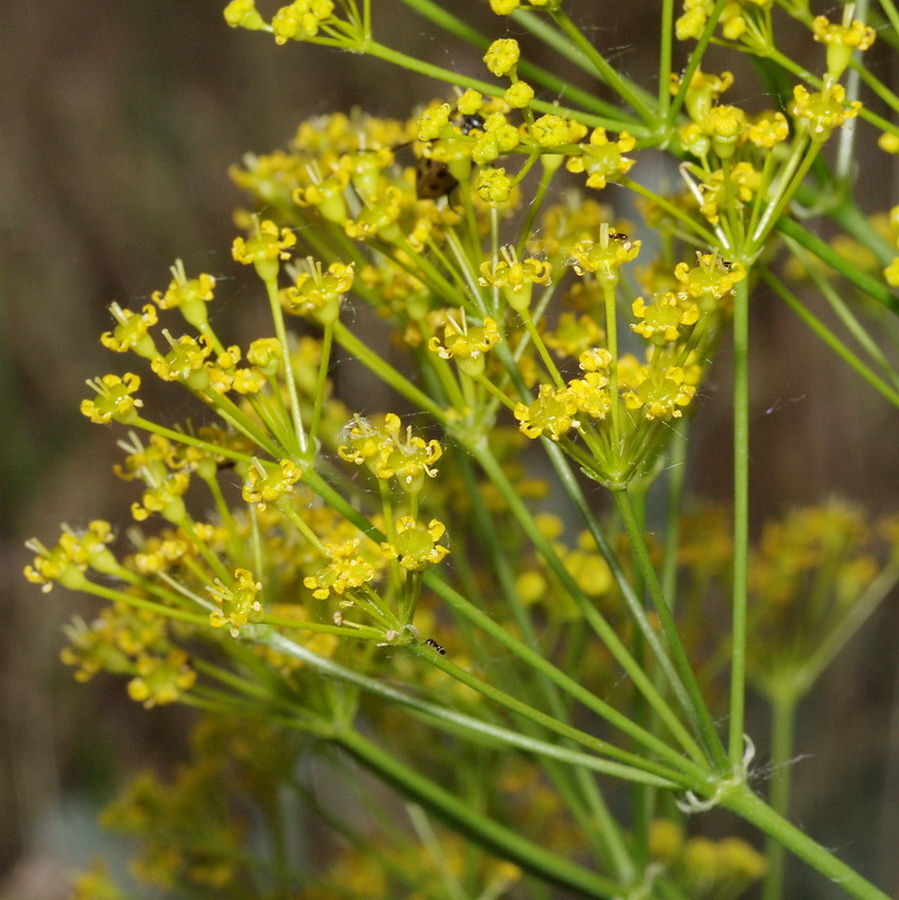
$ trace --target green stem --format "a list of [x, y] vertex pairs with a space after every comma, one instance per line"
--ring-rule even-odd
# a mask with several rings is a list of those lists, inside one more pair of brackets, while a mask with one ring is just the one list
[[[578, 587], [550, 543], [538, 529], [531, 516], [495, 458], [485, 445], [467, 447], [500, 492], [520, 525], [565, 589], [578, 606], [587, 621], [615, 659], [627, 673], [633, 682], [681, 745], [697, 762], [705, 758], [701, 750], [607, 621]], [[680, 681], [672, 673], [675, 686]], [[660, 663], [666, 658], [663, 652]], [[651, 634], [651, 629], [647, 629], [646, 634]]]
[[[796, 706], [796, 699], [793, 694], [780, 692], [771, 697], [772, 716], [771, 735], [771, 768], [772, 772], [769, 791], [769, 804], [777, 814], [784, 816], [788, 815], [791, 774], [790, 761], [792, 757]], [[781, 900], [783, 892], [783, 883], [785, 863], [785, 848], [773, 835], [767, 835], [765, 853], [767, 865], [762, 900]]]
[[336, 741], [368, 768], [393, 785], [404, 795], [436, 814], [439, 818], [464, 835], [471, 836], [478, 844], [513, 862], [542, 879], [591, 897], [624, 896], [624, 887], [565, 859], [526, 839], [462, 802], [457, 797], [407, 766], [352, 729], [343, 729], [336, 736]]
[[[642, 578], [650, 593], [679, 678], [673, 681], [672, 688], [686, 693], [681, 702], [702, 738], [707, 751], [720, 767], [726, 762], [724, 751], [683, 646], [680, 640], [670, 607], [662, 591], [654, 568], [650, 560], [643, 533], [636, 520], [629, 495], [626, 491], [612, 491], [617, 509], [626, 527]], [[663, 658], [667, 663], [667, 654]]]
[[732, 768], [737, 771], [742, 764], [744, 752], [744, 721], [749, 549], [748, 545], [749, 489], [749, 364], [748, 356], [749, 342], [748, 292], [749, 277], [748, 276], [735, 286], [733, 323], [734, 381], [733, 391], [734, 425], [733, 465], [734, 469], [734, 543], [732, 611], [731, 681], [729, 715], [729, 756]]
[[841, 888], [847, 894], [860, 900], [890, 900], [889, 896], [863, 877], [857, 872], [780, 815], [752, 792], [747, 785], [741, 784], [724, 794], [721, 805], [747, 820], [778, 841], [793, 853]]
[[314, 408], [310, 428], [310, 437], [314, 444], [316, 441], [322, 413], [334, 331], [334, 322], [328, 322], [324, 327], [321, 351], [321, 358], [316, 382]]
[[551, 13], [554, 20], [561, 30], [590, 63], [601, 80], [613, 90], [626, 102], [650, 125], [656, 122], [656, 112], [634, 86], [625, 81], [590, 42], [583, 33], [571, 20], [563, 10], [559, 9]]
[[[505, 93], [506, 88], [463, 75], [451, 69], [446, 69], [405, 54], [372, 40], [365, 43], [364, 52], [397, 66], [437, 80], [467, 88], [495, 97], [502, 97]], [[529, 106], [538, 111], [573, 119], [591, 127], [619, 127], [620, 122], [611, 122], [607, 119], [544, 101], [533, 100]]]
[[797, 222], [787, 217], [781, 217], [777, 222], [777, 229], [794, 240], [840, 273], [862, 291], [889, 308], [893, 313], [899, 313], [899, 298], [883, 282], [864, 272], [834, 250], [830, 246]]
[[843, 342], [803, 305], [796, 295], [791, 292], [766, 266], [760, 270], [762, 278], [809, 328], [814, 333], [839, 357], [862, 378], [895, 406], [899, 407], [899, 393], [887, 384], [869, 367], [847, 348]]
[[[612, 104], [588, 92], [570, 84], [564, 79], [545, 69], [521, 59], [517, 67], [518, 74], [528, 80], [541, 85], [549, 92], [555, 95], [563, 95], [587, 109], [599, 114], [616, 118], [621, 116], [621, 111]], [[402, 0], [405, 4], [430, 21], [459, 38], [481, 49], [486, 49], [492, 43], [491, 39], [467, 23], [448, 12], [446, 8], [430, 0]], [[631, 127], [628, 122], [621, 121], [614, 125], [615, 130]], [[570, 50], [570, 44], [562, 38], [563, 45]]]
[[297, 390], [293, 371], [290, 359], [290, 348], [280, 301], [276, 279], [272, 278], [264, 281], [277, 337], [283, 349], [283, 371], [288, 394], [297, 444], [296, 450], [300, 458], [305, 458], [309, 455], [308, 439], [302, 421]]

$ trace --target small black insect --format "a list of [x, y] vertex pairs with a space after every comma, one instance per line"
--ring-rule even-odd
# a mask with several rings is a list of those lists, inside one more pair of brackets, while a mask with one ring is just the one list
[[463, 135], [467, 135], [476, 130], [483, 131], [485, 124], [485, 118], [476, 112], [475, 114], [463, 115], [459, 123], [459, 127]]
[[436, 652], [441, 655], [446, 655], [446, 651], [444, 647], [438, 643], [432, 638], [428, 638], [424, 643], [429, 646], [433, 647]]
[[608, 236], [609, 240], [620, 241], [628, 241], [629, 239], [627, 234], [621, 232], [617, 232], [609, 231]]
[[460, 182], [451, 174], [448, 163], [438, 161], [428, 157], [420, 157], [416, 164], [416, 176], [415, 183], [417, 199], [421, 200], [430, 199], [435, 200], [450, 195]]
[[731, 270], [733, 264], [731, 261], [719, 258], [718, 262], [721, 267], [727, 271]]

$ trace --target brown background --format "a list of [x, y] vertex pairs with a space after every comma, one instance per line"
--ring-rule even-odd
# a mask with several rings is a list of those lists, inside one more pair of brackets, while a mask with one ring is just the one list
[[[77, 526], [98, 515], [125, 524], [130, 496], [109, 474], [115, 437], [78, 415], [85, 379], [121, 367], [98, 343], [111, 300], [133, 308], [168, 282], [168, 265], [182, 256], [189, 272], [204, 270], [230, 278], [231, 210], [240, 200], [225, 171], [248, 150], [264, 152], [284, 144], [304, 116], [361, 105], [373, 113], [396, 116], [448, 90], [365, 59], [295, 44], [279, 49], [265, 36], [228, 30], [221, 17], [222, 0], [131, 0], [124, 2], [57, 0], [51, 4], [7, 3], [0, 15], [0, 467], [2, 598], [0, 662], [0, 898], [54, 900], [71, 867], [107, 845], [90, 825], [97, 805], [135, 766], [166, 764], [180, 754], [186, 715], [177, 709], [144, 713], [107, 680], [88, 687], [76, 686], [57, 661], [63, 621], [89, 605], [58, 589], [47, 597], [18, 576], [29, 556], [20, 543], [33, 534], [52, 543], [62, 520]], [[835, 494], [867, 503], [875, 514], [896, 510], [897, 415], [830, 356], [762, 289], [753, 297], [753, 505], [755, 519]], [[897, 703], [897, 619], [894, 597], [849, 647], [802, 710], [797, 750], [813, 757], [798, 764], [795, 818], [885, 886], [899, 887], [899, 707]], [[652, 54], [643, 39], [657, 27], [656, 3], [580, 1], [568, 8], [619, 65], [652, 87]], [[728, 356], [725, 351], [717, 363], [692, 437], [693, 487], [708, 496], [727, 496], [729, 475]], [[377, 0], [385, 43], [483, 77], [475, 52], [429, 32], [426, 25], [398, 5]], [[895, 171], [871, 153], [872, 136], [862, 135], [864, 201], [870, 209], [896, 202]], [[475, 0], [450, 3], [495, 37], [504, 36], [504, 25]], [[839, 897], [840, 892], [800, 873], [790, 897]], [[870, 62], [887, 82], [894, 76], [886, 59], [874, 53]], [[807, 65], [820, 65], [819, 49], [797, 44]], [[733, 101], [758, 102], [759, 91], [749, 87]], [[224, 313], [241, 321], [243, 294]], [[722, 818], [704, 827], [735, 828]]]

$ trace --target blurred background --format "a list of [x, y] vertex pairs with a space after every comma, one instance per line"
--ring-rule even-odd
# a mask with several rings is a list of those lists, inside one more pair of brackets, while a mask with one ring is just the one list
[[[61, 521], [77, 527], [96, 517], [127, 524], [131, 494], [110, 473], [119, 434], [90, 424], [78, 411], [86, 378], [121, 369], [122, 362], [100, 346], [98, 336], [110, 326], [109, 302], [136, 308], [169, 282], [168, 267], [180, 256], [189, 271], [233, 278], [231, 210], [242, 201], [226, 172], [247, 151], [266, 152], [286, 144], [304, 117], [359, 106], [374, 114], [405, 117], [414, 105], [448, 93], [449, 89], [356, 56], [295, 44], [279, 48], [266, 36], [228, 30], [222, 18], [223, 0], [130, 0], [126, 3], [56, 0], [49, 4], [4, 4], [0, 19], [0, 402], [3, 413], [0, 464], [2, 624], [0, 631], [0, 900], [54, 900], [65, 895], [71, 870], [111, 846], [93, 823], [97, 811], [130, 774], [145, 765], [164, 770], [182, 755], [189, 716], [179, 709], [142, 710], [109, 678], [78, 686], [58, 660], [64, 621], [92, 606], [58, 588], [47, 596], [20, 578], [30, 556], [21, 543], [33, 535], [54, 543]], [[836, 495], [865, 504], [873, 516], [897, 510], [899, 433], [895, 412], [842, 368], [776, 300], [759, 288], [753, 299], [753, 519]], [[797, 753], [809, 758], [797, 764], [794, 819], [880, 884], [899, 890], [899, 613], [893, 596], [857, 636], [802, 708]], [[622, 69], [652, 88], [654, 61], [643, 38], [657, 29], [657, 4], [571, 0], [569, 12]], [[726, 499], [729, 491], [729, 364], [726, 350], [718, 361], [691, 439], [695, 465], [691, 487], [705, 497]], [[400, 4], [377, 0], [381, 40], [465, 73], [483, 75], [476, 51], [434, 34]], [[896, 175], [863, 127], [859, 141], [864, 166], [863, 201], [870, 212], [897, 202]], [[493, 37], [505, 36], [505, 26], [478, 0], [459, 0], [451, 6]], [[840, 892], [797, 872], [791, 898], [840, 897]], [[896, 81], [886, 55], [873, 50], [869, 62], [888, 83]], [[216, 313], [241, 321], [241, 294]]]

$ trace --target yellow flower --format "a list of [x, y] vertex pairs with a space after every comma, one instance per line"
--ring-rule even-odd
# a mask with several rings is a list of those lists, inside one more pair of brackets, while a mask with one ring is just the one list
[[295, 0], [290, 5], [280, 8], [276, 13], [272, 21], [272, 29], [276, 43], [283, 44], [289, 39], [302, 40], [314, 37], [318, 34], [321, 23], [329, 19], [332, 15], [334, 7], [332, 0]]
[[150, 299], [161, 309], [179, 309], [187, 322], [201, 329], [207, 323], [207, 313], [206, 304], [212, 301], [215, 278], [211, 275], [203, 273], [195, 279], [188, 279], [182, 262], [179, 258], [171, 268], [173, 278], [164, 294], [156, 290]]
[[84, 399], [79, 410], [93, 422], [100, 424], [107, 424], [113, 420], [126, 424], [133, 422], [138, 416], [137, 410], [143, 406], [143, 401], [134, 396], [140, 386], [140, 378], [136, 374], [126, 373], [123, 378], [113, 374], [108, 374], [99, 379], [88, 380], [86, 383], [98, 394], [94, 399]]
[[505, 168], [487, 168], [480, 171], [476, 185], [476, 190], [479, 197], [490, 206], [495, 208], [501, 206], [507, 202], [512, 188], [512, 180], [507, 176]]
[[516, 66], [520, 56], [520, 49], [517, 41], [513, 39], [498, 39], [491, 44], [483, 58], [487, 67], [492, 74], [499, 77], [509, 74]]
[[409, 571], [420, 571], [430, 565], [439, 564], [450, 552], [448, 548], [437, 543], [446, 531], [445, 526], [436, 519], [432, 519], [427, 526], [420, 524], [411, 516], [403, 516], [396, 523], [396, 532], [394, 541], [381, 543], [381, 551], [386, 559], [397, 559], [401, 567]]
[[638, 255], [641, 245], [641, 241], [631, 241], [627, 237], [614, 234], [608, 230], [608, 226], [604, 222], [601, 228], [599, 241], [587, 240], [580, 241], [572, 247], [570, 263], [579, 275], [591, 272], [605, 287], [614, 287], [618, 283], [620, 267], [626, 262], [632, 261]]
[[256, 9], [254, 0], [230, 0], [224, 11], [224, 16], [228, 25], [234, 28], [240, 27], [249, 30], [264, 30], [268, 27], [262, 17]]
[[656, 296], [651, 304], [647, 305], [641, 297], [633, 301], [632, 310], [635, 317], [642, 320], [630, 326], [633, 331], [656, 344], [662, 344], [678, 340], [682, 335], [681, 329], [694, 324], [698, 321], [700, 314], [699, 306], [692, 302], [682, 303], [678, 295], [671, 292], [663, 292]]
[[276, 278], [279, 267], [279, 260], [290, 259], [289, 249], [295, 245], [296, 239], [294, 232], [287, 228], [278, 229], [277, 225], [271, 220], [260, 221], [256, 216], [253, 217], [254, 233], [248, 238], [236, 237], [232, 246], [232, 256], [238, 262], [248, 265], [252, 263], [263, 281], [272, 281]]
[[[825, 16], [816, 16], [812, 24], [814, 39], [827, 45], [827, 78], [833, 81], [838, 80], [851, 62], [852, 54], [855, 50], [864, 51], [872, 45], [876, 36], [875, 30], [860, 20], [847, 21], [848, 16], [844, 16], [844, 24], [831, 23]], [[844, 15], [851, 8], [847, 6], [844, 10]]]
[[130, 697], [148, 709], [160, 705], [176, 702], [184, 692], [192, 687], [196, 679], [196, 672], [189, 666], [187, 654], [179, 649], [171, 649], [165, 657], [143, 653], [139, 655], [136, 661], [137, 676], [128, 683], [127, 690]]
[[339, 316], [341, 300], [352, 286], [354, 278], [354, 263], [346, 264], [334, 262], [328, 267], [327, 275], [323, 273], [321, 262], [307, 256], [305, 270], [298, 273], [293, 286], [281, 292], [280, 296], [282, 305], [287, 312], [296, 315], [312, 315], [323, 324], [333, 323]]
[[643, 410], [646, 419], [661, 419], [680, 418], [683, 414], [681, 408], [689, 404], [695, 393], [696, 387], [685, 383], [685, 373], [682, 367], [670, 366], [660, 371], [653, 370], [646, 367], [641, 367], [639, 383], [623, 394], [625, 404], [629, 410]]
[[227, 586], [216, 578], [213, 584], [206, 587], [206, 591], [210, 594], [218, 609], [211, 611], [209, 617], [210, 624], [214, 627], [230, 626], [230, 632], [233, 637], [237, 637], [241, 627], [252, 621], [257, 622], [261, 619], [263, 608], [261, 601], [257, 595], [262, 589], [262, 585], [256, 581], [251, 572], [238, 567], [234, 572], [234, 583]]
[[834, 128], [841, 126], [849, 119], [856, 117], [862, 105], [860, 101], [854, 101], [845, 106], [846, 90], [841, 84], [832, 84], [820, 92], [810, 93], [803, 85], [795, 85], [793, 93], [795, 98], [788, 108], [791, 114], [798, 118], [807, 120], [810, 126], [810, 136], [813, 141], [820, 142], [826, 141]]
[[199, 341], [189, 335], [183, 335], [175, 343], [165, 330], [164, 333], [171, 343], [171, 350], [164, 356], [157, 356], [151, 363], [151, 368], [158, 377], [166, 381], [180, 381], [195, 390], [203, 390], [209, 385], [209, 375], [205, 368], [206, 360], [214, 350], [211, 343], [204, 334]]
[[190, 479], [189, 473], [182, 471], [169, 474], [162, 480], [149, 486], [142, 496], [141, 503], [135, 502], [131, 504], [131, 513], [136, 521], [144, 521], [154, 513], [159, 513], [166, 519], [176, 525], [184, 522], [187, 512], [183, 497], [189, 487]]
[[269, 503], [276, 502], [284, 496], [288, 496], [293, 493], [293, 486], [300, 480], [302, 473], [298, 466], [289, 459], [281, 459], [277, 468], [273, 467], [266, 469], [259, 460], [254, 460], [254, 465], [249, 468], [247, 475], [247, 480], [242, 490], [242, 497], [246, 503], [255, 503], [258, 509], [264, 510]]
[[325, 550], [329, 563], [314, 576], [309, 576], [304, 579], [304, 585], [313, 591], [313, 596], [318, 599], [327, 599], [332, 592], [342, 596], [346, 591], [357, 588], [373, 580], [377, 574], [374, 568], [359, 552], [359, 542], [357, 538], [339, 543], [326, 545]]
[[157, 356], [158, 352], [152, 339], [148, 334], [149, 328], [156, 324], [158, 320], [156, 309], [153, 305], [148, 304], [143, 307], [141, 314], [134, 313], [129, 310], [121, 308], [118, 303], [113, 303], [109, 308], [118, 323], [113, 332], [106, 332], [101, 335], [101, 344], [114, 352], [125, 352], [132, 349], [137, 355], [151, 360]]
[[554, 441], [559, 441], [572, 426], [576, 424], [575, 417], [578, 410], [577, 400], [569, 387], [559, 388], [546, 384], [541, 384], [537, 398], [530, 405], [519, 402], [513, 410], [513, 414], [520, 424], [518, 429], [529, 438], [535, 439], [545, 433]]
[[403, 434], [401, 420], [396, 414], [387, 413], [383, 426], [379, 428], [357, 414], [344, 433], [348, 442], [337, 448], [342, 459], [357, 465], [366, 465], [379, 479], [388, 480], [395, 477], [404, 491], [414, 494], [421, 490], [426, 476], [435, 477], [438, 471], [432, 466], [442, 455], [442, 449], [436, 440], [427, 441], [413, 434], [409, 425]]
[[511, 108], [521, 109], [529, 106], [535, 95], [534, 89], [530, 85], [523, 81], [517, 81], [505, 92], [504, 99]]
[[479, 282], [483, 286], [491, 285], [500, 289], [510, 306], [517, 311], [522, 312], [529, 306], [534, 284], [548, 285], [551, 280], [552, 266], [549, 262], [532, 257], [519, 261], [514, 247], [506, 245], [501, 248], [502, 260], [496, 261], [486, 260], [481, 264]]
[[428, 349], [444, 359], [456, 359], [461, 371], [474, 378], [484, 370], [484, 354], [488, 352], [502, 340], [495, 321], [487, 316], [481, 326], [469, 325], [466, 314], [463, 307], [460, 321], [456, 320], [452, 314], [447, 315], [443, 342], [435, 335], [429, 340]]
[[[684, 102], [688, 113], [694, 122], [699, 122], [707, 115], [715, 101], [728, 89], [732, 86], [734, 79], [733, 74], [727, 70], [719, 76], [704, 72], [697, 68], [694, 73], [685, 94]], [[680, 89], [682, 81], [682, 76], [676, 73], [671, 73], [669, 87], [672, 95], [676, 95]]]
[[621, 132], [617, 141], [613, 142], [609, 140], [605, 129], [597, 127], [593, 131], [588, 145], [583, 146], [583, 155], [569, 157], [565, 167], [571, 172], [586, 172], [588, 176], [586, 183], [589, 188], [603, 189], [609, 180], [614, 181], [619, 174], [626, 174], [634, 164], [635, 160], [622, 156], [635, 146], [635, 138], [626, 131]]
[[570, 122], [562, 117], [554, 114], [546, 114], [541, 116], [532, 123], [528, 129], [528, 133], [538, 146], [548, 149], [553, 149], [566, 144], [574, 143], [582, 137], [586, 130], [578, 123]]

